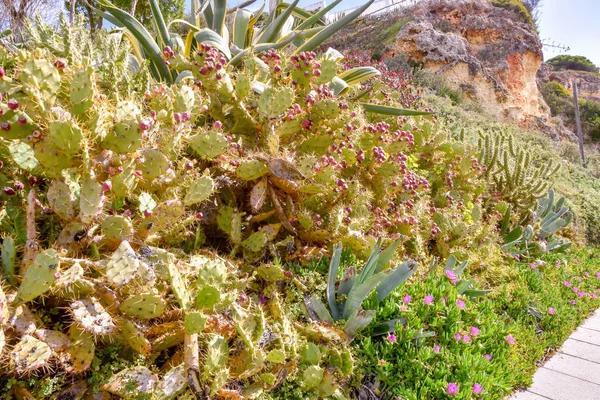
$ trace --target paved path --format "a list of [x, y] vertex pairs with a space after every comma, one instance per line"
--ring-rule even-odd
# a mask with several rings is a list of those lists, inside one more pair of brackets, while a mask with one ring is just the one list
[[534, 376], [532, 386], [525, 391], [516, 394], [509, 400], [600, 400], [600, 309], [595, 314], [584, 322], [566, 341], [558, 352], [539, 369]]

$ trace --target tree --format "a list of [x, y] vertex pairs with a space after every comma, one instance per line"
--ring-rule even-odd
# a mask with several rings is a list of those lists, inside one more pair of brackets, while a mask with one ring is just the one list
[[33, 18], [38, 12], [46, 20], [51, 20], [57, 17], [59, 8], [59, 0], [0, 0], [0, 29], [5, 29], [9, 28], [13, 30], [16, 39], [21, 40], [26, 19]]
[[[91, 31], [101, 28], [103, 24], [103, 17], [94, 12], [94, 8], [103, 9], [95, 0], [66, 0], [65, 6], [69, 12], [73, 11], [84, 15], [87, 23], [89, 24]], [[148, 0], [112, 0], [111, 2], [119, 8], [127, 11], [146, 27], [153, 27], [153, 21], [151, 9]], [[177, 18], [183, 18], [185, 14], [184, 6], [185, 0], [159, 0], [159, 5], [166, 21], [170, 21]], [[1, 1], [11, 1], [9, 0], [0, 0]], [[71, 3], [74, 2], [74, 7]]]
[[553, 66], [557, 70], [574, 70], [592, 72], [596, 73], [600, 72], [599, 68], [590, 60], [583, 56], [559, 55], [547, 61], [547, 63]]

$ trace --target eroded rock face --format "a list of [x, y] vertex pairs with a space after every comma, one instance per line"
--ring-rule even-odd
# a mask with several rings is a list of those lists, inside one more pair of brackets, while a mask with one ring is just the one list
[[600, 102], [600, 75], [589, 72], [581, 71], [567, 70], [555, 71], [551, 65], [544, 63], [538, 72], [538, 78], [540, 82], [544, 82], [554, 81], [559, 83], [566, 88], [569, 92], [573, 93], [573, 81], [577, 82], [579, 96], [585, 99]]
[[425, 69], [443, 73], [451, 84], [484, 107], [491, 114], [505, 117], [527, 124], [532, 123], [532, 119], [548, 117], [549, 111], [541, 96], [536, 80], [536, 74], [543, 61], [542, 46], [537, 34], [531, 26], [511, 11], [493, 6], [488, 0], [433, 0], [424, 2], [405, 12], [414, 18], [400, 30], [395, 41], [386, 48], [385, 56], [390, 58], [403, 53], [414, 61], [422, 63]]

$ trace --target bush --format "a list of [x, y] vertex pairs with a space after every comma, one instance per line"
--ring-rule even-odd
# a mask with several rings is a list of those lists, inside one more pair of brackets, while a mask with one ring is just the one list
[[583, 56], [559, 55], [545, 62], [551, 65], [557, 70], [574, 70], [592, 72], [596, 73], [600, 72], [599, 68], [590, 60]]
[[574, 106], [571, 94], [568, 91], [562, 84], [553, 81], [542, 84], [541, 92], [545, 101], [550, 108], [552, 115], [565, 117], [570, 120], [573, 120], [574, 116]]
[[493, 0], [492, 3], [495, 6], [505, 8], [513, 11], [517, 13], [524, 18], [525, 21], [530, 25], [535, 28], [535, 23], [531, 14], [528, 8], [524, 4], [522, 0]]

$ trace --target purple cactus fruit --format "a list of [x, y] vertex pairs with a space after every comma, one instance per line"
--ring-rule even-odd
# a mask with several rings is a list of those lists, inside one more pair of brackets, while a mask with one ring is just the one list
[[155, 120], [156, 120], [157, 114], [155, 110], [151, 110], [150, 113], [151, 118]]
[[3, 96], [1, 92], [0, 94], [0, 102], [2, 102], [3, 98]]
[[186, 111], [181, 114], [183, 122], [184, 121], [190, 121], [191, 117], [191, 116], [190, 112]]
[[190, 160], [185, 163], [185, 170], [188, 171], [192, 170], [194, 167], [194, 163]]
[[33, 176], [29, 176], [28, 178], [28, 182], [31, 187], [38, 185], [40, 182], [41, 184], [41, 179], [39, 177]]
[[0, 124], [0, 129], [4, 131], [10, 131], [11, 127], [10, 123], [9, 123], [5, 121]]
[[113, 175], [117, 172], [116, 171], [114, 167], [109, 167], [108, 166], [107, 171], [109, 175]]
[[60, 58], [56, 60], [55, 60], [54, 64], [56, 68], [57, 68], [60, 70], [66, 68], [67, 64], [65, 59]]
[[18, 123], [21, 125], [25, 125], [27, 123], [27, 119], [23, 116], [19, 116], [18, 119]]
[[223, 125], [221, 121], [215, 121], [213, 125], [213, 126], [215, 130], [221, 130]]
[[151, 126], [151, 122], [146, 119], [142, 119], [139, 124], [139, 126], [140, 130], [145, 131], [149, 130]]
[[207, 75], [208, 73], [208, 72], [207, 68], [203, 67], [199, 70], [199, 73], [202, 75]]
[[14, 184], [14, 188], [18, 191], [19, 191], [23, 190], [25, 186], [24, 185], [22, 182], [18, 181], [17, 180]]
[[1, 160], [0, 163], [0, 169], [3, 168], [4, 164]]
[[152, 214], [153, 214], [151, 210], [144, 210], [143, 214], [144, 216], [144, 217], [148, 218], [152, 216]]
[[143, 174], [141, 170], [135, 170], [134, 173], [136, 176], [141, 177], [143, 176]]
[[195, 217], [198, 219], [202, 219], [204, 217], [202, 212], [199, 212], [195, 214]]
[[5, 74], [5, 70], [2, 68], [0, 68], [0, 79], [4, 78]]
[[181, 113], [174, 113], [173, 116], [176, 123], [178, 124], [182, 122], [182, 117]]
[[321, 76], [321, 71], [319, 69], [315, 69], [317, 70], [314, 70], [313, 74], [316, 78], [317, 77]]
[[16, 191], [13, 188], [9, 187], [4, 187], [3, 191], [6, 195], [11, 196], [16, 195]]
[[14, 110], [18, 109], [19, 105], [18, 101], [14, 99], [10, 99], [9, 101], [8, 99], [7, 105], [10, 110]]
[[132, 212], [128, 209], [126, 209], [123, 213], [124, 216], [132, 218], [131, 217], [133, 216]]
[[120, 166], [118, 167], [117, 168], [117, 173], [121, 173], [125, 170]]
[[112, 182], [109, 180], [107, 180], [102, 183], [102, 188], [103, 192], [108, 192], [112, 190]]

